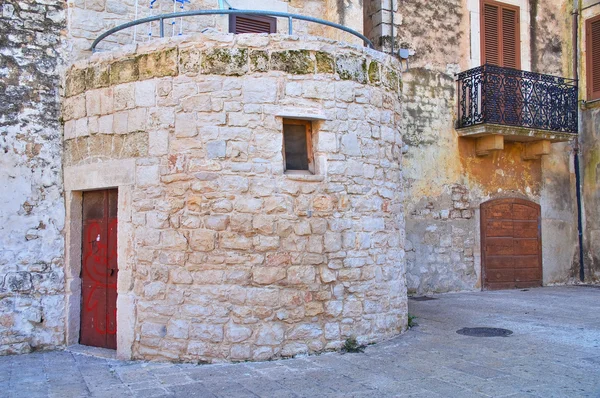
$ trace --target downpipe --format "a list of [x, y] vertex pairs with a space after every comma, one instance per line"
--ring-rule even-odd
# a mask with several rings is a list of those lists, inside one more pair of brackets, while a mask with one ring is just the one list
[[[579, 85], [577, 82], [577, 134], [573, 148], [574, 156], [574, 163], [576, 183], [577, 218], [579, 253], [579, 280], [584, 283], [585, 277], [584, 257], [583, 238], [583, 226], [581, 184], [581, 176], [579, 160], [580, 148], [581, 124], [581, 112], [579, 104]], [[579, 49], [578, 40], [579, 18], [579, 0], [574, 1], [572, 36], [573, 54], [573, 73], [574, 79], [578, 82], [579, 75], [578, 70], [579, 64], [578, 59]]]

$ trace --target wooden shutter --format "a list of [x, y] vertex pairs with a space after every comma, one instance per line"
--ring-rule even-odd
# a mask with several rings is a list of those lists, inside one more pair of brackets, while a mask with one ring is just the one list
[[587, 94], [588, 100], [600, 99], [600, 15], [586, 21], [586, 59]]
[[488, 0], [481, 0], [481, 44], [482, 62], [500, 66], [520, 69], [520, 17], [519, 8], [494, 1]]
[[256, 15], [236, 15], [230, 14], [229, 21], [229, 32], [237, 34], [248, 33], [276, 33], [276, 18]]

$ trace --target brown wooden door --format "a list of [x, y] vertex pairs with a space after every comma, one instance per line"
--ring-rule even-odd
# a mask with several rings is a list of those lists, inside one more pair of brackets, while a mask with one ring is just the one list
[[535, 203], [520, 199], [498, 199], [481, 204], [482, 256], [482, 271], [483, 289], [490, 290], [518, 288], [542, 286], [540, 206]]
[[83, 221], [82, 289], [81, 328], [80, 343], [84, 345], [116, 349], [116, 333], [117, 329], [116, 318], [117, 284], [117, 189], [111, 190], [83, 192]]

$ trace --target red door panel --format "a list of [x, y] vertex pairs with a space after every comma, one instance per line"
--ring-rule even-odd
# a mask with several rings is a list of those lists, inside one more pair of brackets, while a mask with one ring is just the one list
[[515, 263], [513, 257], [509, 256], [488, 256], [486, 264], [488, 269], [505, 269], [507, 268], [512, 269], [515, 267]]
[[538, 235], [538, 225], [537, 221], [514, 221], [514, 238], [533, 238], [537, 239]]
[[495, 270], [489, 270], [486, 273], [486, 278], [488, 283], [509, 282], [513, 282], [515, 277], [514, 269], [497, 269]]
[[513, 231], [514, 227], [512, 221], [494, 220], [492, 221], [488, 221], [487, 224], [488, 237], [513, 237]]
[[516, 269], [533, 268], [541, 269], [539, 257], [536, 255], [533, 255], [529, 256], [522, 256], [514, 257], [513, 260], [513, 264]]
[[512, 203], [502, 203], [485, 210], [485, 214], [487, 218], [491, 219], [495, 219], [512, 220]]
[[82, 269], [81, 273], [82, 283], [82, 298], [80, 343], [84, 345], [116, 349], [116, 319], [117, 277], [118, 273], [117, 262], [117, 190], [96, 191], [84, 192], [83, 199]]
[[511, 237], [507, 238], [500, 238], [492, 237], [486, 240], [485, 251], [487, 256], [496, 256], [500, 255], [511, 256], [513, 253], [513, 240]]

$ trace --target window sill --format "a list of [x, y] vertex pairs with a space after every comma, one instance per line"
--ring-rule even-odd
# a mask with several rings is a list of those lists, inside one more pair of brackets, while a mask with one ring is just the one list
[[314, 175], [308, 171], [296, 170], [285, 171], [284, 176], [288, 179], [296, 181], [313, 182], [320, 182], [324, 180], [324, 175]]

